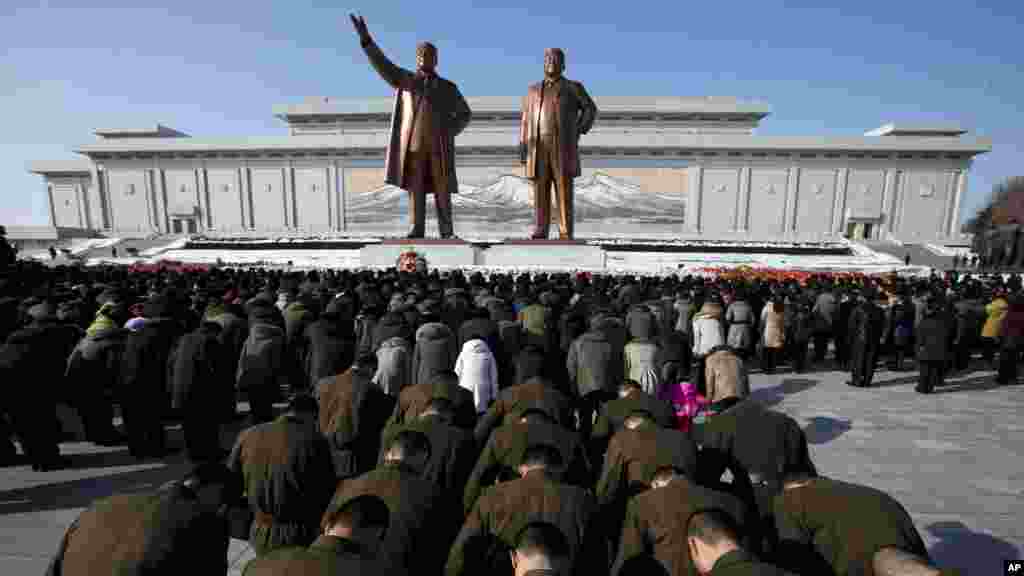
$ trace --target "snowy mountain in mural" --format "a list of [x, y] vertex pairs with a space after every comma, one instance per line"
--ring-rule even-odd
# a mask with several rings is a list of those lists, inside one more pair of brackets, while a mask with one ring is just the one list
[[[679, 194], [665, 194], [643, 190], [637, 185], [596, 171], [592, 176], [577, 178], [575, 185], [575, 206], [578, 222], [599, 221], [603, 224], [627, 223], [634, 224], [677, 224], [683, 222], [684, 200]], [[514, 175], [502, 175], [493, 181], [479, 186], [460, 184], [460, 193], [453, 198], [456, 223], [503, 226], [514, 223], [521, 224], [533, 221], [534, 215], [532, 183], [528, 180]], [[351, 196], [347, 208], [347, 219], [351, 224], [384, 225], [407, 217], [407, 192], [392, 186], [384, 186], [370, 192]], [[432, 215], [432, 200], [428, 200], [428, 214]]]

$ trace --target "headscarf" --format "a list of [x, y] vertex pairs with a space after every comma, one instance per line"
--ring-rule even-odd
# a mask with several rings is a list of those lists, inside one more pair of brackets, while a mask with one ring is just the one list
[[93, 337], [99, 332], [116, 328], [117, 326], [113, 319], [115, 304], [111, 302], [107, 302], [100, 307], [93, 321], [87, 329], [86, 333], [88, 337]]

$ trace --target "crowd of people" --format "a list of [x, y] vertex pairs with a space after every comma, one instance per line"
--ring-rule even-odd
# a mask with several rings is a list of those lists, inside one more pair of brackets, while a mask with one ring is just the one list
[[[36, 471], [64, 468], [55, 406], [69, 404], [81, 418], [87, 442], [124, 446], [140, 461], [169, 455], [166, 424], [182, 423], [185, 455], [196, 466], [188, 476], [153, 493], [113, 496], [94, 503], [68, 530], [50, 567], [51, 574], [172, 572], [175, 568], [225, 574], [229, 535], [248, 540], [256, 554], [245, 574], [325, 574], [349, 569], [368, 574], [667, 574], [930, 575], [954, 573], [934, 567], [907, 511], [883, 491], [818, 475], [799, 424], [750, 397], [750, 373], [824, 368], [849, 370], [851, 386], [871, 387], [876, 366], [886, 360], [898, 371], [918, 363], [922, 394], [941, 386], [946, 374], [974, 369], [973, 353], [991, 366], [998, 352], [998, 381], [1015, 383], [1024, 321], [1019, 278], [936, 276], [914, 279], [819, 275], [805, 281], [592, 275], [328, 270], [308, 272], [214, 268], [206, 272], [132, 271], [123, 267], [47, 267], [22, 261], [11, 265], [0, 280], [0, 379], [30, 383], [0, 406], [1, 457], [8, 466], [17, 461], [15, 438]], [[222, 430], [245, 417], [248, 425], [233, 441], [222, 444]]]

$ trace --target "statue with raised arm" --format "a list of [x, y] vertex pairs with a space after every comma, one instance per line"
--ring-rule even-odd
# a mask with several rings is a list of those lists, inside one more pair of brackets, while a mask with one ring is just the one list
[[426, 194], [434, 195], [441, 238], [453, 238], [452, 202], [451, 195], [458, 193], [454, 138], [465, 129], [471, 118], [471, 110], [456, 85], [435, 73], [438, 57], [436, 46], [428, 42], [420, 43], [417, 48], [417, 68], [415, 72], [397, 66], [388, 59], [370, 36], [365, 20], [361, 17], [350, 15], [361, 45], [373, 67], [384, 80], [395, 89], [395, 99], [385, 163], [385, 183], [400, 187], [409, 193], [410, 220], [413, 224], [407, 238], [423, 238], [425, 231]]
[[545, 51], [544, 62], [545, 79], [529, 87], [527, 96], [523, 100], [521, 121], [520, 160], [525, 166], [525, 177], [533, 181], [536, 221], [531, 239], [547, 239], [550, 221], [551, 187], [555, 188], [559, 217], [560, 240], [573, 239], [573, 223], [574, 178], [581, 175], [578, 138], [589, 131], [597, 116], [597, 108], [581, 83], [564, 78], [565, 60], [564, 52], [558, 48], [550, 48]]

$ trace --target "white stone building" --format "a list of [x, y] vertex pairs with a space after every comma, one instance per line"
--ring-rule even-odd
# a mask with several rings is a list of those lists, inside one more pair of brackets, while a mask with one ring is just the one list
[[[973, 156], [991, 150], [989, 139], [969, 137], [959, 127], [887, 125], [858, 137], [771, 137], [755, 135], [755, 130], [770, 111], [766, 105], [728, 98], [596, 97], [600, 114], [593, 130], [579, 141], [584, 173], [577, 182], [577, 235], [581, 237], [688, 238], [815, 241], [847, 235], [856, 239], [899, 240], [910, 243], [954, 243], [959, 240], [958, 217]], [[196, 138], [160, 125], [148, 129], [96, 131], [98, 141], [74, 148], [82, 160], [31, 162], [29, 170], [44, 177], [52, 227], [95, 230], [121, 236], [192, 233], [222, 236], [315, 235], [399, 235], [407, 229], [405, 192], [383, 185], [383, 163], [392, 106], [391, 98], [354, 100], [321, 98], [274, 108], [275, 115], [287, 123], [289, 134], [277, 137]], [[528, 235], [532, 214], [529, 183], [522, 178], [517, 156], [520, 99], [515, 97], [468, 98], [474, 116], [467, 130], [456, 139], [460, 192], [455, 201], [456, 233], [465, 238], [512, 237]]]

